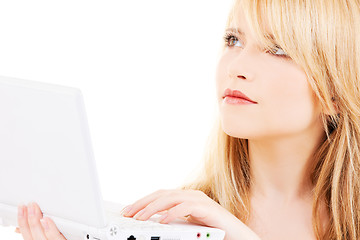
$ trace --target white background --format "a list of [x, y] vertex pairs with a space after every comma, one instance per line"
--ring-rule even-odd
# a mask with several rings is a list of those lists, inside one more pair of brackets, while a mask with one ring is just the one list
[[[156, 190], [178, 187], [198, 165], [203, 154], [205, 143], [213, 123], [216, 105], [215, 84], [215, 69], [225, 27], [226, 17], [231, 4], [230, 0], [151, 0], [124, 1], [106, 0], [31, 0], [0, 0], [0, 75], [52, 83], [80, 88], [83, 92], [102, 192], [103, 199], [123, 203], [130, 203]], [[22, 239], [20, 235], [13, 233], [14, 227], [0, 227], [0, 239]]]

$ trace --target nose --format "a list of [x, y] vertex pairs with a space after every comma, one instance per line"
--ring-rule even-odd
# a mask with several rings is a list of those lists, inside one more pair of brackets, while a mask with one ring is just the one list
[[256, 66], [256, 62], [253, 55], [250, 53], [249, 48], [245, 48], [233, 53], [233, 56], [231, 56], [231, 59], [228, 65], [228, 72], [230, 79], [237, 79], [251, 81], [254, 77], [255, 70]]

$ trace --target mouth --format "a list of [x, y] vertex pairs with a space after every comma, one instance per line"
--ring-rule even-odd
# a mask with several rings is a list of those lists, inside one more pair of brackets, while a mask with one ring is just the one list
[[235, 98], [240, 99], [246, 100], [247, 101], [251, 103], [257, 104], [258, 103], [254, 101], [245, 95], [245, 94], [238, 90], [232, 90], [228, 88], [224, 91], [223, 97], [222, 97], [223, 99], [227, 97]]

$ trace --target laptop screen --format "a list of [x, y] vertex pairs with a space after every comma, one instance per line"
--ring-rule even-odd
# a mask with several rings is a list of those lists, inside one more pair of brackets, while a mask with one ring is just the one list
[[96, 227], [103, 227], [107, 224], [105, 218], [102, 204], [102, 200], [91, 143], [87, 120], [82, 96], [79, 89], [19, 79], [0, 77], [0, 160], [1, 164], [0, 171], [0, 203], [16, 207], [20, 204], [26, 204], [33, 200], [38, 203], [43, 213]]

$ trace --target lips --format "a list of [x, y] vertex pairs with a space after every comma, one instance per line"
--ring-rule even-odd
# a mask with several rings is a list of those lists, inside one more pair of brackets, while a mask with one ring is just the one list
[[235, 97], [247, 100], [248, 101], [254, 103], [258, 103], [252, 100], [243, 93], [241, 91], [237, 90], [232, 90], [228, 88], [224, 91], [223, 98], [228, 97]]

